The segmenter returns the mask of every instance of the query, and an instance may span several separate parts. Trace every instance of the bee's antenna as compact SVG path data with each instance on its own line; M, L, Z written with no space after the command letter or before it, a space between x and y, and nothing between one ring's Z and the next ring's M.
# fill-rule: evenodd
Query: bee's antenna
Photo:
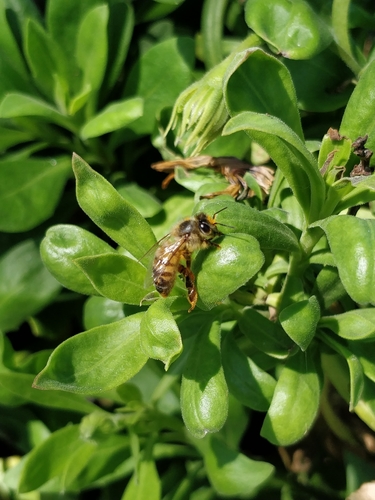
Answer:
M217 214L223 211L229 207L223 207L223 208L214 213L212 218L215 219ZM215 222L215 225L222 225L226 227L233 228L234 230L234 226L232 226L218 222Z
M223 211L229 207L223 207L223 208L214 213L212 217L214 218L212 219L215 219L217 214Z

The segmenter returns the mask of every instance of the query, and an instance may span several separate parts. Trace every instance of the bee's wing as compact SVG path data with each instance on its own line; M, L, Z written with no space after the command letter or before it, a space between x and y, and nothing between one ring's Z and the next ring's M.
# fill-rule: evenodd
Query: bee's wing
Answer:
M157 249L163 241L170 237L170 232L160 239L143 255L139 261L147 270L144 285L145 288L149 288L153 284L153 280L152 276L153 272L153 268L155 253Z

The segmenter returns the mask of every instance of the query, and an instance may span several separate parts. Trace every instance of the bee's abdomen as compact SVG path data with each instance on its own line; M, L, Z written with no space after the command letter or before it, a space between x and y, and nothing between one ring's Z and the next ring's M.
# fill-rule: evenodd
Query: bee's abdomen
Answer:
M165 263L163 258L158 258L157 255L154 262L153 271L153 279L156 290L164 297L168 296L174 285L178 269L179 261L179 255L174 255Z

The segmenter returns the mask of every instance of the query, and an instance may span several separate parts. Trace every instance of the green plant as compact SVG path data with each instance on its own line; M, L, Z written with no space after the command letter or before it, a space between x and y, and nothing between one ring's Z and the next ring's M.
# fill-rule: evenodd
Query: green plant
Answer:
M332 393L359 417L356 422L375 430L374 379L375 298L373 289L375 224L372 209L375 191L370 159L375 143L373 119L375 66L372 47L362 51L363 37L374 22L364 2L325 2L248 0L244 13L235 2L205 0L197 52L208 70L194 79L194 39L178 35L181 26L175 4L149 1L138 7L122 0L95 3L51 0L46 7L46 29L32 1L22 13L7 3L1 7L4 37L0 42L7 78L0 83L0 114L3 157L0 161L2 240L5 253L1 260L0 323L3 335L0 389L4 409L3 426L19 435L17 446L27 457L6 471L2 486L11 499L28 492L79 498L84 490L100 489L102 498L214 498L218 496L268 498L340 498L371 477L369 463L346 451L336 470L355 470L345 483L328 478L320 464L309 477L299 468L297 477L289 479L273 455L246 453L245 430L255 437L249 416L265 412L260 434L268 442L283 449L302 440L309 433L319 435L315 423L320 412L325 430L355 451L359 438L336 409ZM240 202L225 194L210 200L200 197L226 187L226 181L208 168L191 171L176 166L175 179L184 189L153 197L136 175L139 161L156 147L164 159L203 153L214 156L260 157L277 167L267 206L249 173L244 176L256 195ZM199 251L192 259L199 297L197 307L190 313L183 282L178 279L168 299L158 298L148 280L150 259L157 240L166 235L179 218L200 212L216 215L222 235L216 241L219 247ZM17 351L9 340L26 319L42 347L33 342ZM74 202L68 155L72 150L77 206ZM129 53L132 68L126 58L131 39L142 54ZM142 34L132 34L134 24L144 23ZM224 20L232 36L222 36ZM124 86L118 82L125 61Z

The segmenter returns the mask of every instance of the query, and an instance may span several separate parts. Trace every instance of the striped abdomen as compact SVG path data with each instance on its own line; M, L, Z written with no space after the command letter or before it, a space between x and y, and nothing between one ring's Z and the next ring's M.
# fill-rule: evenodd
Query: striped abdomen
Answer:
M185 240L182 239L177 242L160 247L156 252L153 267L153 279L156 290L164 297L167 297L172 289L177 275L180 261L183 254L183 249L185 245Z

